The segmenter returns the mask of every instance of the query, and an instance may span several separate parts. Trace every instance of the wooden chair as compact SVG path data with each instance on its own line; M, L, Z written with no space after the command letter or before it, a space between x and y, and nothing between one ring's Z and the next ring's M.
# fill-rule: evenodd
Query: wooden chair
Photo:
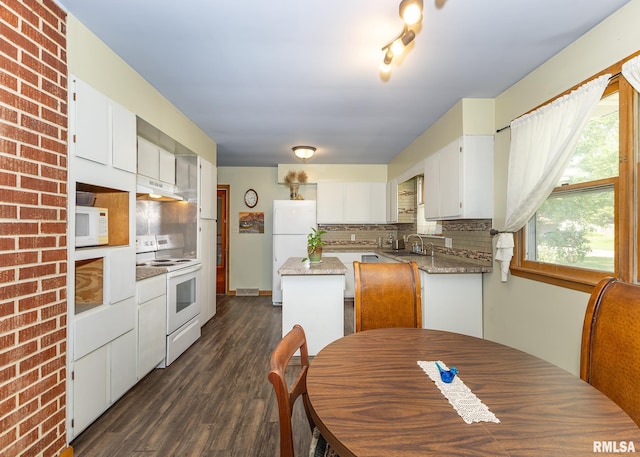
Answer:
M598 283L590 297L585 314L582 337L580 367L580 377L601 391L617 404L640 426L640 286L621 282L613 278L605 278Z
M416 262L404 263L362 263L355 260L354 264L355 286L355 332L371 329L395 327L403 327L422 328L421 292L419 274Z
M311 415L306 385L306 380L309 364L306 337L303 329L300 325L296 325L282 339L271 354L268 378L274 387L278 405L280 429L280 457L294 457L294 446L292 420L293 408L297 398L301 395L306 414L312 434L312 438L309 455L315 455L339 457L330 448L316 427ZM300 371L294 383L289 388L285 378L286 370L293 356L299 349Z

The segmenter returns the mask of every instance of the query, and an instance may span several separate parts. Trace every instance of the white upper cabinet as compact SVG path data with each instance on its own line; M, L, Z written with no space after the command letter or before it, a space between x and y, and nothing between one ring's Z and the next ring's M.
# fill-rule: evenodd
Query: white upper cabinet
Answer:
M215 168L212 163L199 157L200 165L200 217L206 219L216 219L217 217L216 211L217 201L217 195L216 190L217 188Z
M397 179L393 179L386 183L386 222L391 223L398 223L398 184Z
M165 150L145 139L138 136L137 141L138 145L137 150L138 157L137 162L137 170L138 174L172 185L176 184L176 163L175 156L170 152Z
M70 125L73 133L71 140L75 156L132 173L136 173L136 151L135 147L136 133L136 115L79 79L72 77L73 102L70 114Z
M386 223L386 182L318 182L317 189L317 223L333 223L337 224L352 223Z
M465 219L493 218L493 136L487 135L471 135L461 137L425 159L424 183L425 219L430 220L467 218Z

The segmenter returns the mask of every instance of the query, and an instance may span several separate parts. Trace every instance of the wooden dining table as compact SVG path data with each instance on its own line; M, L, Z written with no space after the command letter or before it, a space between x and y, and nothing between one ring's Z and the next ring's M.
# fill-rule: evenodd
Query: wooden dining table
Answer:
M480 338L436 330L391 328L371 330L348 335L328 345L313 358L307 376L307 386L312 415L322 434L341 457L484 456L587 456L601 450L640 450L640 429L624 411L607 397L578 377L546 361L516 349ZM497 418L499 422L474 422L467 424L417 362L438 360L459 370L458 377Z

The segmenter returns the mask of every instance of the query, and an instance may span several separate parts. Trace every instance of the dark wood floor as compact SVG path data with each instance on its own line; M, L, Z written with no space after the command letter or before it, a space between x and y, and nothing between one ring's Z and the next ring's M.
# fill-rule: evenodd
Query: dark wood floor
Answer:
M279 432L277 409L272 386L267 379L270 353L281 337L281 308L272 306L270 296L252 297L218 296L216 316L202 328L202 338L166 369L156 369L140 382L72 442L75 457L124 457L128 456L161 457L177 456L194 457L274 457L278 456ZM299 401L294 414L297 456L306 456L311 436ZM353 333L353 302L345 302L345 333Z

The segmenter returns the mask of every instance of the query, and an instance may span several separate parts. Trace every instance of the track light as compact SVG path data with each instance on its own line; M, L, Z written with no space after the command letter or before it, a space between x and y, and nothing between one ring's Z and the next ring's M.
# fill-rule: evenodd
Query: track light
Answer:
M407 25L413 25L419 22L422 18L423 4L423 0L402 0L399 7L399 11L400 17L404 20Z
M400 56L408 45L415 39L416 35L415 31L409 28L409 27L418 23L422 20L423 0L401 0L399 7L400 16L405 22L405 26L399 36L381 48L385 53L383 61L380 66L380 70L384 73L390 72L391 68L391 63L394 56Z

